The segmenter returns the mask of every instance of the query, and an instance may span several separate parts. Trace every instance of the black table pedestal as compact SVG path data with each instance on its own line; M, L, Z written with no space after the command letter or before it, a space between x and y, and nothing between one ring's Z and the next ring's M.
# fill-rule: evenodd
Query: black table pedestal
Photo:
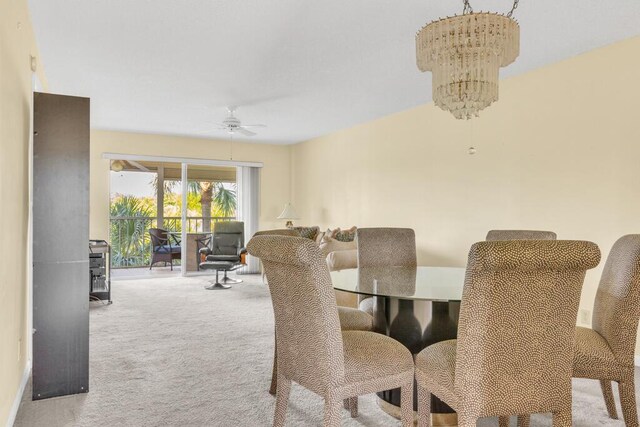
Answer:
M460 306L460 302L409 300L391 297L374 297L374 330L396 339L408 348L414 356L429 345L457 337L457 328ZM400 415L401 389L394 389L377 393L378 397L387 404L380 404L382 409L394 416ZM432 394L431 407L435 426L438 419L447 420L447 424L439 425L449 425L448 421L456 418L454 410ZM417 386L414 386L414 411L417 411Z

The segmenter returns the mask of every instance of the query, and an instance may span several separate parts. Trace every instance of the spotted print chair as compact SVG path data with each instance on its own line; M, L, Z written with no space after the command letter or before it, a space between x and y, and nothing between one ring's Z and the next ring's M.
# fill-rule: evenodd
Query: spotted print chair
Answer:
M284 236L297 237L301 237L300 231L290 228L285 229L277 229L257 231L253 236L268 235L275 235ZM262 277L263 281L266 285L265 275L263 270Z
M416 267L417 265L415 234L414 230L405 228L359 228L356 233L356 237L358 253L358 267L382 267L386 266L403 267ZM359 309L373 315L373 298L364 296L358 295Z
M300 237L300 233L296 230L292 229L274 229L270 230L266 230L258 231L253 235L255 236L266 235L277 235L281 236Z
M613 246L605 264L595 301L593 312L593 329L577 327L573 371L573 377L599 379L609 416L614 419L618 417L611 385L612 380L617 382L626 426L639 426L634 385L634 356L640 311L640 234L623 236Z
M341 330L354 330L371 331L373 327L373 318L369 314L357 309L338 306L338 312ZM296 230L292 229L275 229L273 230L265 230L256 232L253 236L262 236L266 235L275 236L301 237L300 233ZM277 387L277 344L274 348L274 354L271 384L269 390L270 394L275 395ZM352 410L354 417L357 413L357 399L353 399L348 405L345 401L345 407L349 406ZM264 281L264 272L263 279Z
M486 237L486 241L495 241L518 240L556 240L557 236L555 232L548 231L526 230L490 230ZM500 420L500 427L508 427L509 423L509 419L503 416Z
M549 231L521 230L492 230L487 233L486 240L487 241L521 240L556 240L557 236L556 233Z
M400 387L402 391L402 413L403 427L411 426L413 422L412 400L414 371L412 355L402 344L384 335L363 331L341 331L338 311L328 268L319 248L314 242L304 238L277 236L256 236L247 245L248 252L262 260L269 282L276 324L278 379L275 414L273 426L278 427L284 425L291 383L293 381L323 397L325 401L324 427L340 426L342 400L356 396Z
M463 427L475 426L477 419L483 417L552 412L554 426L571 426L571 379L574 333L581 290L586 271L599 263L600 251L594 243L581 241L520 241L479 242L472 246L469 255L458 328L458 339L445 341L429 346L416 357L416 378L418 386L419 427L430 425L430 392L444 401L458 413L458 426Z

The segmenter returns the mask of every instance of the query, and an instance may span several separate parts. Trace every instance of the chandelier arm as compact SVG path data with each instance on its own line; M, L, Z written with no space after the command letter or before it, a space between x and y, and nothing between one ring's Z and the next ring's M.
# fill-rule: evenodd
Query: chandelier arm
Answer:
M514 3L512 8L508 14L507 13L507 17L511 18L514 12L518 7L519 3L519 0L514 0Z
M464 7L463 10L463 15L467 14L471 14L473 13L473 9L470 4L469 0L463 0Z
M463 0L463 4L464 6L463 11L463 15L468 14L473 14L474 12L469 0ZM514 0L514 2L512 8L508 13L506 16L510 18L511 18L516 9L518 8L519 4L519 0Z

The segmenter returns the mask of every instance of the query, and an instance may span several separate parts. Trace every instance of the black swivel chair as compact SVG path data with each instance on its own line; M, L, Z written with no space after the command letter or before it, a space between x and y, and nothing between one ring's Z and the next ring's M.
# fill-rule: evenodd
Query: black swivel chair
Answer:
M229 278L227 275L228 271L232 271L244 266L243 257L246 252L244 245L244 222L238 221L231 221L227 222L220 222L215 224L210 247L200 249L200 253L206 255L206 261L200 263L199 268L202 270L216 270L216 282L204 288L209 290L226 289L232 287L227 283L239 283L243 280ZM224 277L219 281L219 271L224 271Z

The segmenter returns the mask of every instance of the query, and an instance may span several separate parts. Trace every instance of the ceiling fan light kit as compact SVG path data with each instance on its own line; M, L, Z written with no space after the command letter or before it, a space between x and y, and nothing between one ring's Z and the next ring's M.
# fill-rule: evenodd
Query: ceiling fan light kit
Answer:
M520 26L511 16L519 4L516 0L512 9L507 15L485 12L474 13L468 1L464 0L464 14L437 20L426 25L416 34L416 53L418 70L425 72L432 71L432 92L434 104L444 110L451 112L456 119L468 119L478 116L480 111L499 99L499 69L513 63L519 55L520 45Z
M228 107L229 116L219 125L218 124L218 129L227 131L232 137L236 132L245 136L254 136L257 134L249 130L248 127L267 127L263 124L243 125L240 120L240 119L235 116L236 107Z

